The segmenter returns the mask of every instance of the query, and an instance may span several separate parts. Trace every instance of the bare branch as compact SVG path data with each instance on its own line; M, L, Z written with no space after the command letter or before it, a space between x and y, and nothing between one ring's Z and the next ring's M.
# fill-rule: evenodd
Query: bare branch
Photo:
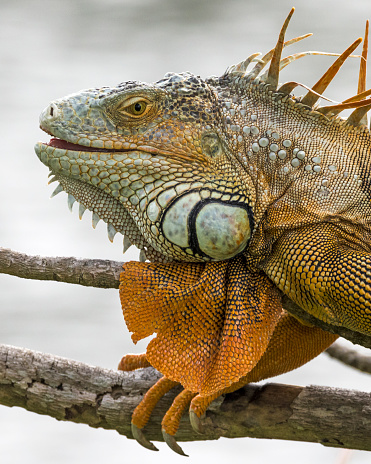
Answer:
M67 258L63 257L49 257L31 256L13 251L8 249L0 248L0 273L3 273L27 279L46 280L51 280L88 286L103 288L118 288L119 284L119 277L122 270L122 263L116 261L93 259L79 259L72 257ZM307 313L286 296L283 296L283 304L285 309L292 314L309 323L332 333L338 334L356 344L362 345L367 348L371 348L371 336L349 330L345 328L328 324L315 318Z
M371 374L371 355L363 355L358 352L357 351L343 346L338 343L334 343L325 351L328 355L336 359L349 366L366 373Z
M183 418L176 440L182 441L208 440L220 437L246 437L271 438L315 442L330 446L367 450L371 450L371 417L370 394L360 392L322 387L303 387L269 384L262 386L250 385L213 403L204 420L206 433L199 436L191 427L187 416ZM122 373L96 367L58 357L24 349L0 345L0 403L9 406L18 406L40 414L45 414L60 420L71 421L114 430L131 438L130 419L132 411L142 398L144 392L160 377L152 367L132 373ZM147 437L151 440L163 441L160 422L179 388L162 399L156 408L145 431Z
M51 257L31 256L0 247L0 273L3 273L16 276L21 278L39 280L50 280L102 288L119 288L119 276L122 269L122 263L116 261L93 259L79 259L72 257Z

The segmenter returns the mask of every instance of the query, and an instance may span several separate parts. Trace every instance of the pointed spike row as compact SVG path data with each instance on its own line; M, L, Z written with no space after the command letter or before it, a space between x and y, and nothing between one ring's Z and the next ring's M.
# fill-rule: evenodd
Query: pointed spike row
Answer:
M72 212L72 209L73 205L76 201L76 200L73 195L69 193L68 196L67 201L69 210Z
M280 65L280 71L286 67L288 65L294 61L303 57L308 56L314 55L321 56L334 56L338 57L341 55L338 53L325 52L317 51L306 51L298 53L288 56L281 60ZM350 55L350 57L358 58L360 56L358 55Z
M49 185L54 182L57 181L57 177L55 176L54 176L48 181L48 185Z
M125 253L132 244L129 238L125 235L123 241L123 253Z
M359 102L363 100L367 96L371 95L371 89L368 90L343 101L342 103L329 107L330 106L319 108L318 111L329 116L327 117L332 117L338 115L342 111L346 109L354 108L354 106L349 106L345 107L346 104L351 103ZM361 120L361 125L367 125L367 118L366 114L362 122Z
M48 177L50 177L54 175L55 174L51 169L48 175Z
M369 89L365 91L343 101L342 104L354 102L359 101L365 98L370 95L371 95L371 89Z
M362 55L360 63L360 67L358 85L358 94L363 93L366 89L366 70L367 66L368 46L369 21L367 20L366 22L364 42L363 43ZM367 111L359 122L360 125L368 125Z
M358 46L362 42L362 38L359 38L351 44L338 58L312 88L312 90L305 95L301 101L304 104L311 107L317 102L318 98L318 94L322 94L328 86L339 70L345 61L352 53ZM313 93L316 92L317 94Z
M347 122L349 125L358 126L366 125L367 128L367 118L366 120L366 124L364 124L365 118L367 114L367 112L371 110L371 103L369 98L368 101L369 104L355 109L347 119Z
M83 215L87 208L82 204L80 202L79 207L79 219L81 220L83 216Z
M275 49L272 49L258 61L258 63L252 70L248 75L249 75L250 79L253 79L259 75L259 74L271 59L274 53ZM291 39L285 42L283 45L284 48L288 46L298 42L304 39L313 35L312 33L308 33L308 34Z
M290 20L296 8L292 8L284 23L280 32L278 40L274 52L269 69L268 74L266 81L267 84L272 86L275 90L277 88L279 79L279 69L284 42L284 37Z
M100 218L97 213L93 212L92 217L92 227L95 229L97 225L100 220Z
M311 55L337 56L340 56L340 54L336 53L323 52L315 51L306 51L302 52L287 56L280 61L279 72L294 61L303 57ZM261 80L266 81L268 75L268 71L267 71L262 75L261 76ZM360 57L357 55L350 55L353 57Z
M248 66L251 62L256 61L256 58L262 54L259 52L251 55L245 60L235 65L229 66L225 72L224 74L234 74L232 73L241 74L245 74L246 70Z
M296 87L300 85L299 83L292 81L291 81L282 85L277 91L281 93L286 94L288 95L292 93L292 92Z
M335 105L328 106L317 109L317 111L322 113L323 114L331 113L336 112L336 114L342 111L347 109L360 108L366 107L370 105L371 103L371 99L365 99L367 100L354 101L346 103L342 103Z
M108 223L107 226L107 231L108 237L111 242L113 242L113 240L117 232L114 226L110 223Z
M358 85L358 95L366 90L366 70L367 66L368 44L369 21L367 19L366 23L365 34L362 52L362 55L360 63L360 67Z
M299 86L304 88L309 91L309 90L313 92L314 91L304 84L293 81L291 81L282 85L277 91L281 93L291 93L291 92L295 87ZM324 96L316 93L319 96L317 97L336 104L337 105L341 104L339 102L335 101Z
M241 72L242 72L244 75L247 69L247 68L251 62L259 61L258 58L261 54L262 53L258 52L251 55L245 60L238 65L236 67L236 71Z
M53 192L50 197L51 198L52 198L61 192L64 191L64 190L61 184L59 184Z

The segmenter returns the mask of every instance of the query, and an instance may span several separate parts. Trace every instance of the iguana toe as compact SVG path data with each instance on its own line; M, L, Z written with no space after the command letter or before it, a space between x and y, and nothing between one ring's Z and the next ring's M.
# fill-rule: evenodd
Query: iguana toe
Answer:
M189 414L190 422L193 429L196 433L200 434L204 434L205 430L200 417L198 417L196 413L191 409L190 408Z
M148 441L140 428L135 425L136 424L131 423L131 428L134 439L141 445L146 448L153 451L158 451L158 450L152 442Z
M163 429L162 430L162 434L165 441L170 448L176 453L183 456L187 456L188 458L188 455L184 453L184 452L175 439L174 436L173 436L169 434Z
M145 352L143 353L138 355L134 354L128 354L122 357L121 361L120 361L118 366L118 370L125 371L131 371L142 368L151 367L151 364L147 361Z

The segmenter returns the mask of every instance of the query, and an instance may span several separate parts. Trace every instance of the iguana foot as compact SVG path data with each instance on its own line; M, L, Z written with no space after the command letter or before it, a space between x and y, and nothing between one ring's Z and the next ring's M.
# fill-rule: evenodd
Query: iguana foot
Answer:
M151 414L157 403L165 393L178 384L165 378L161 378L146 394L141 402L134 411L132 418L131 428L133 436L138 443L149 450L158 451L154 444L148 440L143 433L142 429L148 421ZM184 389L174 400L171 406L165 415L162 421L162 432L164 440L173 451L180 455L187 456L175 440L174 436L178 428L182 414L196 394ZM138 355L130 354L123 356L118 366L118 370L126 371L130 371L151 366L144 353Z
M211 395L205 396L198 395L193 398L190 404L189 413L190 421L191 425L195 432L202 434L205 432L201 419L205 414L207 409L213 400L220 396L221 392L219 392Z
M193 429L196 433L200 434L204 434L205 430L201 420L201 417L198 417L196 413L192 410L190 408L189 414L190 422Z
M180 384L163 377L150 388L134 411L132 417L132 432L135 439L144 447L151 450L157 451L157 448L151 442L147 440L142 431L143 428L147 423L153 410L160 399L170 390ZM173 451L180 455L187 456L182 449L177 443L174 436L179 427L179 425L182 415L189 405L191 401L197 394L184 389L174 400L171 406L164 416L161 424L164 440Z

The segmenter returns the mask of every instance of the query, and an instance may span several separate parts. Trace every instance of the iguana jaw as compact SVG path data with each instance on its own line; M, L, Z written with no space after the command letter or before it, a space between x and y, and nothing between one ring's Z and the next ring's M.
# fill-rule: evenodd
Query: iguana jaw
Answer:
M40 159L45 164L49 167L51 180L48 183L58 182L58 186L54 191L51 196L52 197L63 191L68 194L67 202L70 210L72 213L72 207L75 202L79 203L79 215L80 220L87 209L92 212L92 225L94 229L101 219L107 224L107 236L112 243L116 233L122 234L124 238L123 243L123 254L132 244L140 249L140 261L144 261L147 259L154 260L158 262L166 262L171 261L171 258L166 256L154 249L144 237L130 214L128 209L116 198L109 193L79 178L63 171L61 167L55 165L53 169L49 164L49 160L46 153L52 150L58 155L62 152L69 153L73 159L77 157L77 153L85 154L94 157L95 152L97 157L107 153L123 152L122 150L96 149L71 143L58 138L52 138L49 143L38 142L35 146L35 150Z
M188 182L175 182L171 180L164 181L165 175L161 175L162 180L158 179L157 195L153 197L145 195L135 203L131 197L126 198L121 195L115 195L112 185L119 182L119 176L108 186L102 183L94 185L100 165L104 174L108 160L112 167L128 160L134 161L140 158L148 159L148 154L137 151L126 152L120 151L88 151L85 146L81 151L69 150L60 147L76 148L74 144L53 139L51 144L39 143L34 147L40 160L50 168L55 180L59 182L56 193L65 190L69 195L69 207L76 200L82 205L79 209L81 217L86 208L93 211L93 227L100 218L108 224L108 235L111 241L116 232L128 237L131 242L144 251L148 259L164 262L174 259L185 261L205 261L231 257L245 249L252 227L252 217L242 195L233 197L225 195L224 202L220 201L222 195L213 187L212 183ZM208 228L216 228L217 235L205 244L205 241L200 244L202 254L194 254L192 248L184 253L178 245L183 245L187 248L187 237L174 224L179 216L179 211L185 212L179 222L188 220L188 212L198 237L194 237L191 231L189 240L202 239L202 234L209 235ZM162 227L166 234L177 234L173 240L180 251L175 257L169 246L156 243L156 227ZM143 188L140 184L139 193L132 189L137 181L135 179L127 188L133 196L140 195ZM219 223L219 214L223 215L225 222L222 228ZM148 228L145 223L145 213L152 222ZM221 247L225 254L220 258L218 254ZM86 166L93 166L85 172L80 171ZM144 213L136 208L139 202ZM121 172L122 180L128 177ZM175 201L176 206L171 211L171 206ZM209 216L211 223L207 225Z

